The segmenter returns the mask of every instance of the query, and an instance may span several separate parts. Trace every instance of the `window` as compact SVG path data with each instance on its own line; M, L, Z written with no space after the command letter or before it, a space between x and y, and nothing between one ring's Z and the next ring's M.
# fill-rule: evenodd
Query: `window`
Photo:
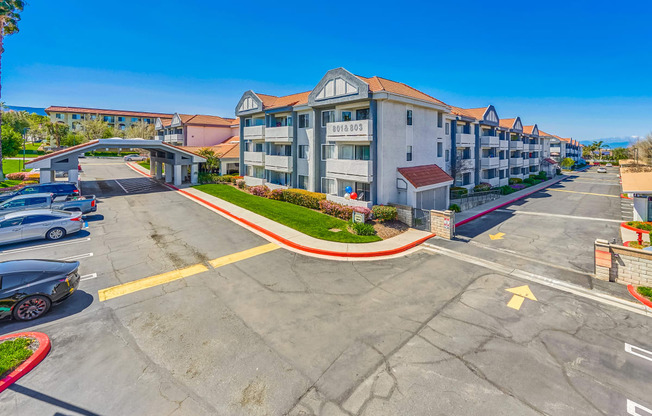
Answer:
M364 201L370 201L370 184L368 183L360 183L356 182L354 187L355 191L358 195L357 200Z
M299 128L308 128L310 127L309 122L310 115L308 114L300 114L299 117Z
M370 160L370 146L366 145L356 145L355 148L355 159L358 160Z
M252 126L252 119L250 118L246 118L244 121L244 127L248 127Z
M442 142L438 142L437 145L437 157L442 157L443 155L443 144Z
M341 116L341 121L351 121L352 117L352 115L351 111L342 111Z
M151 124L151 119L149 118L143 118L143 120L142 121L148 124Z
M407 158L406 156L407 161L412 161L412 146L407 146Z
M98 116L93 114L90 118L92 119L90 120L95 120L97 117Z
M333 145L322 145L322 160L325 160L334 158L335 152L335 146Z
M450 158L450 151L447 149L445 152L445 161L448 162L449 162Z
M125 124L120 124L119 126L119 130L125 130L126 128Z
M442 127L443 123L443 114L442 112L438 112L437 115L437 125L440 129Z
M326 127L327 124L335 121L334 119L335 115L334 111L325 111L323 112L322 113L322 127Z
M78 114L73 114L72 117L73 120L77 120L80 119L80 115Z
M23 219L21 218L13 218L15 219L11 219L0 222L0 228L8 228L17 226L21 225Z
M32 215L25 217L23 221L23 225L38 223L43 222L50 221L58 219L57 217L50 215Z
M132 117L131 120L132 123L138 122L139 120L138 118L134 117Z
M323 177L321 178L322 182L322 192L327 194L336 195L337 193L336 189L335 180L333 179Z
M20 200L16 200L8 202L2 205L2 209L14 208L23 207L27 204L25 199L18 199Z
M309 146L307 145L299 145L298 148L298 158L303 159L308 159L308 150Z
M112 123L116 120L115 119L113 116L103 116L103 121L107 122Z
M47 198L45 197L38 197L34 198L31 198L26 201L27 203L27 205L36 205L43 204L47 203Z
M413 120L412 116L413 114L412 110L407 110L407 125L411 125L413 124Z
M450 134L450 123L446 123L445 128L445 134L448 135Z
M369 108L364 108L366 109L360 109L356 110L356 120L368 120L369 118Z
M344 160L353 160L354 152L354 146L352 145L342 145L340 146L339 147L339 153L338 158Z
M308 177L309 176L299 175L298 176L298 188L306 190L307 189Z
M59 113L58 113L55 115L56 119L63 119L64 117L64 115Z
M118 117L118 122L123 122L125 121L125 117Z

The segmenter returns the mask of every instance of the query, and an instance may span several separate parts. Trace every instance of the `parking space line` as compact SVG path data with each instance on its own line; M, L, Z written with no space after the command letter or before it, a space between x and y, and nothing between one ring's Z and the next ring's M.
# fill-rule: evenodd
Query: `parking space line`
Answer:
M652 410L649 409L639 404L628 399L627 400L627 411L629 415L636 416L647 416L643 414L638 412L640 410L645 412L648 414L652 414Z
M114 180L123 191L128 194L129 193L119 181L114 179Z
M80 281L84 281L92 279L97 278L97 273L93 273L85 275L84 275L80 277Z
M495 211L498 212L528 215L539 216L555 217L572 219L583 220L601 221L610 222L616 222L620 223L623 220L609 219L605 218L589 217L575 216L560 214L547 213L516 210L508 210L500 209Z
M625 351L631 354L636 356L647 360L652 362L652 351L650 351L631 345L632 344L625 343ZM636 352L639 351L641 352Z
M3 255L19 253L46 248L50 248L64 246L84 242L90 241L91 239L90 237L86 238L59 243L43 244L36 246L27 247L23 248L8 250L0 252L0 255Z
M615 198L620 198L620 196L618 195L603 194L595 193L583 192L567 190L549 188L546 190L558 192L563 192L580 194L596 196L610 197Z
M225 265L239 261L262 254L275 250L281 247L273 243L269 243L264 245L229 255L225 256L209 261L209 263L213 268L217 268Z
M93 253L84 253L86 254L82 254L59 259L59 261L71 261L85 258L92 257L93 255Z

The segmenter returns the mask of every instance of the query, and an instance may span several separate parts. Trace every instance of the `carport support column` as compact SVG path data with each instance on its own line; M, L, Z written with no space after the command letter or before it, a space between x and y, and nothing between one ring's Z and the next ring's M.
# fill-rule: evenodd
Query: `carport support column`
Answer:
M78 169L70 169L68 172L68 181L70 182L77 183L78 185L79 176Z
M174 164L174 185L179 187L182 183L182 165L178 164Z
M164 166L163 162L157 161L153 163L155 163L156 169L155 175L156 179L160 179L159 180L163 178L163 166Z
M193 163L191 166L191 184L194 185L198 183L198 163Z
M151 177L156 177L156 163L150 160L150 172L149 172Z
M54 181L54 172L53 170L45 169L41 169L40 171L40 175L39 182L42 183L49 183Z
M173 173L173 165L168 163L165 163L165 182L170 183L173 181L173 177L172 179Z

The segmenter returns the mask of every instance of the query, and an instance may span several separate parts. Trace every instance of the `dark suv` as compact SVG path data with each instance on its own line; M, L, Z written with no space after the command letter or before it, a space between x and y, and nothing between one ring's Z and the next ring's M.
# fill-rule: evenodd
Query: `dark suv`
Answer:
M19 195L39 193L49 193L56 197L61 196L79 196L80 193L75 183L69 182L53 182L51 183L37 184L24 186L25 187L14 192L0 194L0 202L4 201Z

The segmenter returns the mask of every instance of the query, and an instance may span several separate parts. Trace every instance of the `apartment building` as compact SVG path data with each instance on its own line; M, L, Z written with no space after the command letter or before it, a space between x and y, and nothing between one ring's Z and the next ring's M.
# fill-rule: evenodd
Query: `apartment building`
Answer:
M549 133L541 132L545 137L549 139L550 145L550 155L556 162L561 163L562 160L566 158L570 158L576 162L582 161L582 145L571 138L563 138Z
M369 78L354 75L342 68L329 70L311 91L280 97L261 94L250 91L245 92L236 107L236 114L240 119L241 161L241 173L249 185L265 184L270 187L293 187L326 193L329 200L351 205L368 206L375 204L400 203L426 209L444 209L448 206L449 188L453 180L446 171L451 159L450 126L446 121L451 108L444 103L405 84L374 76ZM351 187L358 196L356 200L345 199L346 187Z
M75 107L55 106L51 106L45 109L46 114L50 117L51 122L64 124L74 131L79 129L81 121L87 119L100 119L108 123L110 127L125 130L130 126L141 121L146 123L153 124L157 118L171 118L172 114L133 111Z
M216 116L204 115L191 115L175 113L169 117L160 117L156 119L155 124L156 135L155 139L178 146L200 147L211 147L229 141L238 140L239 130L239 119L225 118Z

